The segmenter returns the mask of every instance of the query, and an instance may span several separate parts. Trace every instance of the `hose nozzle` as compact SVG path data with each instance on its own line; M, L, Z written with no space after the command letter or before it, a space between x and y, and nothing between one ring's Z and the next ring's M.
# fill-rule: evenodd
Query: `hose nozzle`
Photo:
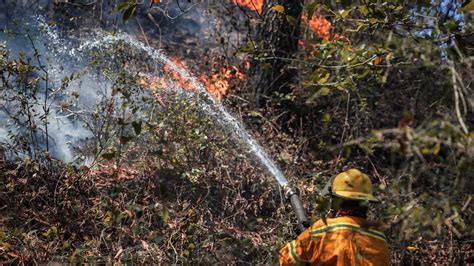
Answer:
M284 186L285 191L285 195L286 199L290 201L290 203L296 214L296 215L300 229L303 231L309 227L310 227L310 223L305 213L302 202L301 201L298 194L294 188L289 186Z

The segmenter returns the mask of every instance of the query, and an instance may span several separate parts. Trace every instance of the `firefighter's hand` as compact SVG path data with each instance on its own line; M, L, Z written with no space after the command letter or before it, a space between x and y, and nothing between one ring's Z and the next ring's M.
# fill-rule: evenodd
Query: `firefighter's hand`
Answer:
M305 230L311 226L309 222L302 222L304 223L300 223L295 226L293 230L294 230L296 236L298 236Z
M293 230L295 234L295 238L300 235L303 231L300 225L295 225L297 226L294 226Z

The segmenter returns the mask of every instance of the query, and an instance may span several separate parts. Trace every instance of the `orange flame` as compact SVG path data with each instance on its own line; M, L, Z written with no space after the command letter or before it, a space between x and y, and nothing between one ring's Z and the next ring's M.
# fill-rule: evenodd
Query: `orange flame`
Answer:
M210 79L206 79L206 75L202 74L199 77L199 81L203 82L209 92L219 101L226 95L229 89L229 80L236 78L240 80L246 79L245 78L244 74L241 73L237 67L233 66L229 68L223 66L218 72L211 75Z
M249 9L253 11L255 11L259 14L262 14L263 6L263 1L265 0L231 0L232 3Z
M308 25L309 28L316 34L324 40L329 40L330 36L331 26L331 22L330 22L326 19L324 17L315 15L312 16L311 20L308 21L308 16L304 13L302 17L302 22Z
M187 90L193 90L194 88L190 82L184 78L178 73L168 64L163 67L164 72L168 76L157 76L142 74L140 78L137 82L138 84L147 88L151 90L152 95L163 105L162 97L159 91L172 86L180 87ZM183 61L176 57L170 57L170 61L179 67L187 70L188 68L186 64Z
M308 25L309 28L320 37L325 40L329 40L331 28L331 24L328 20L321 16L315 15L312 16L311 20L308 21L307 13L302 16L302 22ZM262 14L263 6L263 0L231 0L232 3L249 9L258 12L258 14Z
M199 75L199 79L205 86L208 91L219 101L226 95L233 80L237 79L240 80L244 80L245 76L236 66L232 66L230 67L223 67L209 76L209 75L203 73ZM138 84L145 87L150 88L156 98L160 101L160 97L158 90L169 87L173 83L177 86L187 90L197 90L188 80L186 80L179 74L170 67L170 65L164 65L164 71L171 79L164 77L158 76L144 75L138 80ZM188 70L187 66L183 61L176 57L171 57L170 60L179 67Z
M165 73L167 73L171 78L173 82L174 82L184 89L189 90L195 90L195 89L192 85L189 80L184 79L181 75L172 69L170 65L165 65L164 68ZM185 70L188 70L187 64L177 57L173 56L174 57L170 57L170 61L171 61L177 66Z
M187 70L188 68L185 62L182 61L182 60L175 56L171 56L170 59L173 63L179 67Z

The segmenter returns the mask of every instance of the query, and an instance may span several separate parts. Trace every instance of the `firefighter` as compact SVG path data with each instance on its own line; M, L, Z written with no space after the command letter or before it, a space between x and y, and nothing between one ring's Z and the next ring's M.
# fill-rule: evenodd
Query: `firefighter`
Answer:
M350 169L339 174L330 180L324 188L323 193L329 195L331 199L331 211L328 218L317 221L294 240L288 243L280 251L280 265L296 265L300 264L321 265L389 265L389 251L386 238L379 228L378 223L367 220L367 215L369 203L379 203L378 199L374 197L372 183L367 175L356 169Z

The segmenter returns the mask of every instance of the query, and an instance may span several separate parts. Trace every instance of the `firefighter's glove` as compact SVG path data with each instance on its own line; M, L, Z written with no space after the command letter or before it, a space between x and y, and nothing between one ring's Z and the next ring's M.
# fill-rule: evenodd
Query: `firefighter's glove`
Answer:
M296 236L295 238L300 235L303 231L310 227L312 225L308 222L304 222L302 223L301 223L295 226L293 230Z

